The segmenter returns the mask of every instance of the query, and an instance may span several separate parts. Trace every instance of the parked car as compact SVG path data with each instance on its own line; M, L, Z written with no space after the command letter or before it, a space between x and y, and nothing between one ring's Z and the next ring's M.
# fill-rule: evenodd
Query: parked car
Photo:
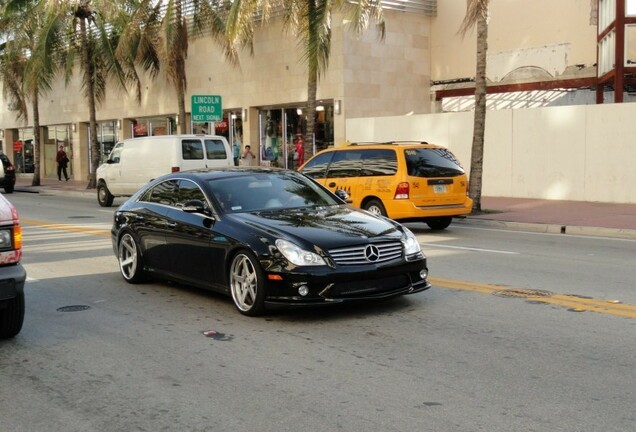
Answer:
M0 152L0 187L4 187L5 193L13 193L16 181L15 167L14 166L6 155Z
M127 139L115 145L106 162L98 167L96 176L97 182L97 198L100 206L111 207L115 196L130 196L146 183L155 178L168 173L193 169L232 166L234 165L233 155L228 142L223 136L209 135L162 135Z
M17 210L4 196L0 194L0 339L12 338L19 333L23 324L25 308L24 287L26 277L26 272L20 263L22 252L22 233Z
M122 205L114 214L112 242L122 276L127 282L136 283L151 275L230 294L236 307L244 315L260 315L270 305L313 305L386 298L419 292L429 288L427 262L413 233L397 222L350 206L314 181L295 171L260 167L237 167L225 169L179 172L160 177L144 187Z
M460 163L450 150L443 147L422 142L389 142L385 143L356 143L346 146L328 149L317 154L303 165L299 171L311 177L330 190L342 189L349 193L352 205L401 221L424 221L431 229L438 230L448 228L453 217L471 214L473 201L468 196L468 179Z

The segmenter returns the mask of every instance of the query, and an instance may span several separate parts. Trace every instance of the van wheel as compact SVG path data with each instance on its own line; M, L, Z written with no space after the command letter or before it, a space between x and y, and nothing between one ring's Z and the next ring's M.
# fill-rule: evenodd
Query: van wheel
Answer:
M100 206L105 207L109 207L113 204L114 196L110 192L104 182L100 182L97 187L97 198Z
M430 229L435 230L442 230L446 228L451 224L452 218L453 217L439 217L435 218L429 218L425 219L426 224L428 225Z
M371 199L364 204L363 209L368 211L377 215L386 216L387 216L387 214L385 208L380 200L375 199Z
M25 308L25 301L24 292L20 292L15 298L3 301L4 305L0 305L0 339L12 338L20 332L23 324Z

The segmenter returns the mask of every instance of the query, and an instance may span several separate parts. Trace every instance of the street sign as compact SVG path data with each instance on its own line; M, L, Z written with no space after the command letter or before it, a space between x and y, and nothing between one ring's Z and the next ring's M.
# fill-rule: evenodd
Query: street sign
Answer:
M191 100L191 122L204 122L221 121L223 117L222 112L222 99L220 95L192 95Z

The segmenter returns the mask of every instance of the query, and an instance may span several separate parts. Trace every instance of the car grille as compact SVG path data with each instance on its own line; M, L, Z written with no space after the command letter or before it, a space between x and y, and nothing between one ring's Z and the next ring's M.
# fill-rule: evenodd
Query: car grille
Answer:
M341 283L336 284L328 291L327 296L336 299L341 298L347 298L366 297L376 295L380 295L408 287L410 285L410 281L407 275L403 274L385 278L362 280L360 281Z
M371 244L360 246L340 248L329 250L329 253L335 263L339 265L357 265L374 263L381 263L396 259L402 256L403 247L401 242L393 242L389 243L385 243Z

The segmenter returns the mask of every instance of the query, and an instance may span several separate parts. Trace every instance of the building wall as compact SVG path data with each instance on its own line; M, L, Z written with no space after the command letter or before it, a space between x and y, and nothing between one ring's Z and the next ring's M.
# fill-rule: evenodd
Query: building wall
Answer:
M636 203L636 171L633 167L636 156L634 141L636 134L636 103L555 107L530 109L487 111L482 194L488 196L622 203ZM454 152L468 172L470 167L473 121L473 112L351 119L347 120L347 140L353 141L421 140L446 146Z
M489 2L488 55L487 78L495 83L507 79L523 81L538 79L564 78L581 75L594 76L596 71L587 69L596 63L596 0L535 0L531 2L524 0L507 0ZM475 63L476 33L474 29L463 38L457 34L466 11L466 0L444 0L438 2L437 16L431 23L431 55L433 62L431 69L431 80L436 81L456 80L475 77ZM510 76L516 73L520 76Z

